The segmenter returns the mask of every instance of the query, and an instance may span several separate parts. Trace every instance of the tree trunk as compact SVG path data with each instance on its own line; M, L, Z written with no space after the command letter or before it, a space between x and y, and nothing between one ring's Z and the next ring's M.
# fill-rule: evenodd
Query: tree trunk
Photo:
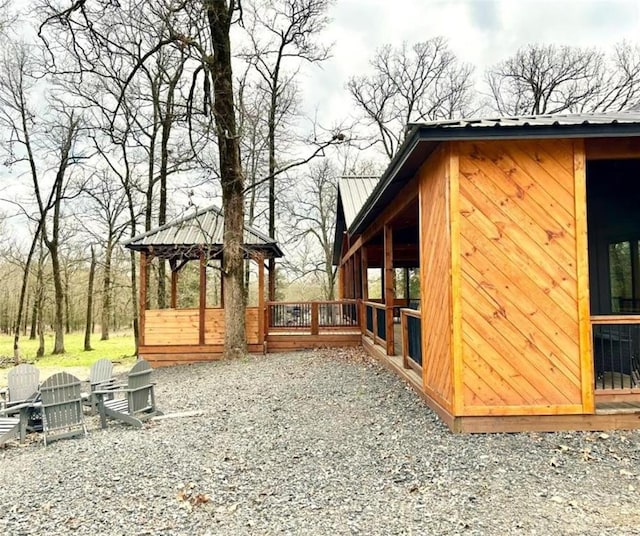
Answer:
M93 316L93 300L94 282L96 263L96 258L93 246L91 246L91 261L89 273L87 293L88 292L86 316L85 328L84 347L84 351L91 351L92 349L90 339L91 341L91 328Z
M65 333L68 334L71 332L70 319L71 318L69 296L69 280L68 265L64 272L64 291L65 325Z
M110 236L107 241L105 253L105 257L103 279L102 300L101 323L101 340L109 340L109 332L112 302L111 301L111 271L113 247L113 238Z
M227 358L243 357L246 353L245 304L243 286L243 231L244 225L243 178L240 159L239 139L236 128L231 60L231 50L229 32L233 13L225 0L207 0L205 4L214 54L210 61L213 82L214 98L214 110L218 142L224 216L224 242L225 246L223 270L225 314L225 334L224 353ZM231 0L233 6L236 0Z
M65 353L64 338L65 331L64 330L65 325L64 320L64 291L62 282L57 240L52 241L47 241L47 245L51 256L53 281L54 282L55 300L54 335L54 343L53 354L60 354Z

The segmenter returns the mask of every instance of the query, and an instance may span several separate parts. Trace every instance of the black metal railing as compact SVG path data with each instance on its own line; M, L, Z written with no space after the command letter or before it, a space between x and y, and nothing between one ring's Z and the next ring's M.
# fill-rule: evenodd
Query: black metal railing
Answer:
M422 365L421 331L421 320L419 317L411 316L407 316L407 357L421 367Z
M373 333L374 329L374 323L373 321L375 308L371 305L368 304L365 306L366 310L366 330L371 333Z
M311 303L307 302L293 303L288 302L286 303L269 303L269 327L274 327L281 328L285 327L296 328L310 328L311 324Z
M640 387L640 323L605 323L606 319L593 323L592 329L593 335L593 345L594 367L596 388L603 389L628 389Z
M358 306L356 302L318 302L319 327L353 327L359 325Z
M341 328L359 328L359 308L357 300L336 300L332 301L294 302L267 302L268 320L268 329L286 330L290 329L303 331L310 330L314 335L323 330L333 330Z
M401 309L402 350L403 364L405 368L411 368L420 373L422 369L421 323L421 315L419 311L407 308Z
M377 337L381 339L386 340L386 311L383 305L383 308L376 308L376 319Z

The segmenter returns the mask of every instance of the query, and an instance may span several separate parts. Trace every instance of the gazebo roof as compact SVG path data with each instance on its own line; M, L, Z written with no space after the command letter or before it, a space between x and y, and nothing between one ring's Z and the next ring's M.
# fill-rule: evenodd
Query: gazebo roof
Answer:
M223 250L224 217L220 209L214 205L202 209L136 236L124 242L125 247L166 259L197 259L202 251L207 252L209 258L219 257ZM260 253L269 258L283 257L282 252L274 239L245 224L244 229L244 256L249 257L251 253Z

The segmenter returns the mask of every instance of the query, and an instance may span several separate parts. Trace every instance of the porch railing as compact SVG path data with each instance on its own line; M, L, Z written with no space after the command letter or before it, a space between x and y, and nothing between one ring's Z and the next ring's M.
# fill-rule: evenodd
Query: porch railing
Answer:
M596 389L630 390L640 390L640 315L603 315L592 317L593 352L594 370Z
M292 302L266 302L267 319L266 324L269 331L302 331L318 334L323 331L335 331L348 328L358 328L360 324L358 304L357 300L336 300L332 301Z
M386 341L386 307L384 303L370 302L365 302L366 328L366 333L373 338L374 344L380 341Z
M420 311L404 308L400 310L402 341L402 348L403 366L406 368L411 368L420 373L422 369L421 327L421 315Z

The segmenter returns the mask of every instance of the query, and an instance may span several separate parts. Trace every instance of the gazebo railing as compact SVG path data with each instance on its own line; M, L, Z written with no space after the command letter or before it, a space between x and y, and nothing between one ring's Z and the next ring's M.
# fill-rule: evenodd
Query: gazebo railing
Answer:
M336 331L344 329L358 329L360 325L359 309L357 300L334 300L328 301L294 302L266 302L267 318L266 324L269 332L305 331L317 334L323 331Z

